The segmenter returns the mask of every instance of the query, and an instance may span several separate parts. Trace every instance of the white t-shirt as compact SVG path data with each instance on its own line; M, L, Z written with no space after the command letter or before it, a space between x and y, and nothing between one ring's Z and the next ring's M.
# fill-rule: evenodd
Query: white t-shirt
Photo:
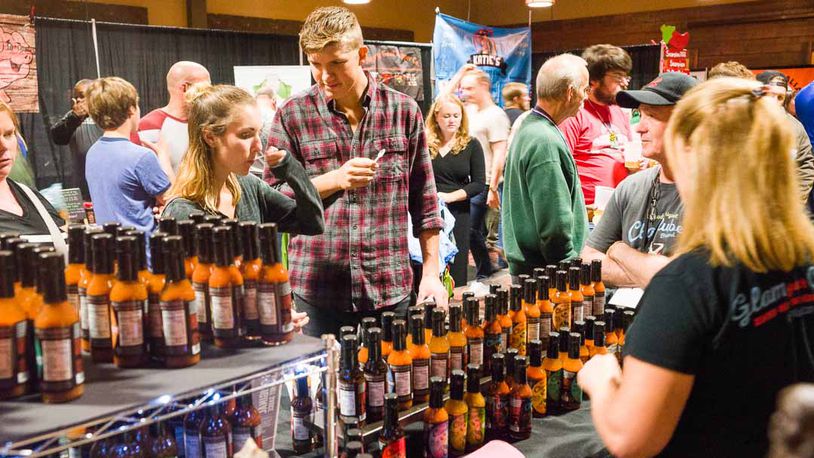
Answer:
M500 106L494 105L479 111L477 107L471 104L467 108L467 113L469 120L469 132L470 136L477 139L480 143L484 153L486 182L489 183L492 175L492 165L493 155L491 144L496 142L505 141L509 138L510 124L509 118Z
M139 130L138 134L140 139L149 141L157 144L163 138L169 150L171 163L173 170L177 172L180 163L189 145L188 129L186 120L182 120L171 115L160 109L155 109L142 118L139 123Z

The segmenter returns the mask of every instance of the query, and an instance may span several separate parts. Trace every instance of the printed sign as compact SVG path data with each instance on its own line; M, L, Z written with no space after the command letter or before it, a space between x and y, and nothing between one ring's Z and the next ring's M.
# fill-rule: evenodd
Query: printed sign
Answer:
M2 37L2 47L0 51L0 100L9 104L15 112L38 112L38 95L37 72L35 56L35 31L27 16L0 14L0 33Z

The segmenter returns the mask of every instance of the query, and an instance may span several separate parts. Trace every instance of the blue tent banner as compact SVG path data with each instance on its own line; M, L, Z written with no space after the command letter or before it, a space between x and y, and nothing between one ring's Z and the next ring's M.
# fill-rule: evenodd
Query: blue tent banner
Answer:
M437 13L433 39L433 56L435 72L435 95L447 83L464 64L472 63L491 76L492 84L492 96L495 102L502 106L501 90L508 82L517 82L526 83L531 89L531 37L530 28L499 28L485 26L469 22L448 15Z

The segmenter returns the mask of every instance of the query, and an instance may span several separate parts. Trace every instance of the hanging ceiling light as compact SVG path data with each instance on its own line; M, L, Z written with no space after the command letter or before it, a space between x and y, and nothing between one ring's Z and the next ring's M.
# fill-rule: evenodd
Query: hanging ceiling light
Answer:
M365 4L370 3L370 0L343 0L343 3L353 5Z
M556 0L526 0L526 3L527 7L532 8L537 8L552 7L554 4Z

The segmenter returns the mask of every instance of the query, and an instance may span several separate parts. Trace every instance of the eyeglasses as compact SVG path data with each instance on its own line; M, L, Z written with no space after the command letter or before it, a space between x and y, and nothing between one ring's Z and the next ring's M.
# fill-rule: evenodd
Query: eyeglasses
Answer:
M631 81L631 77L627 75L623 76L618 74L607 74L605 75L611 78L615 81L621 84L626 84L630 82Z

